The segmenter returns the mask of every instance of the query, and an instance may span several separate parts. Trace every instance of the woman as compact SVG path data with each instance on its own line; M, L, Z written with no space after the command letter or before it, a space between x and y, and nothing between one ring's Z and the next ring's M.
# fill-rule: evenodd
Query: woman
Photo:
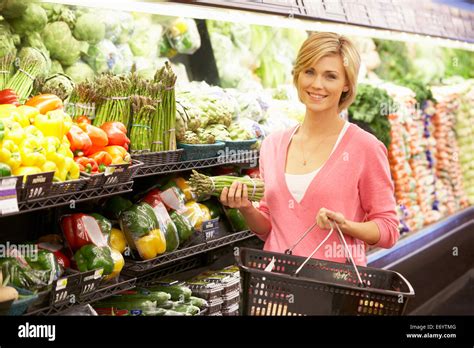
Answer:
M265 242L265 250L281 253L292 246L307 229L317 221L317 227L292 252L296 255L307 256L325 239L333 221L339 225L356 263L363 266L367 265L366 245L387 248L392 247L399 239L398 221L395 209L394 191L385 146L372 135L357 126L342 119L338 114L344 109L348 108L355 98L360 59L358 52L348 38L332 33L317 33L310 36L303 44L299 52L293 72L294 81L300 100L307 106L303 124L290 129L273 133L263 141L260 154L260 171L266 190L258 209L247 199L250 188L235 182L230 188L223 191L220 199L223 204L240 210L252 231ZM336 230L313 257L338 262L346 262L346 254Z

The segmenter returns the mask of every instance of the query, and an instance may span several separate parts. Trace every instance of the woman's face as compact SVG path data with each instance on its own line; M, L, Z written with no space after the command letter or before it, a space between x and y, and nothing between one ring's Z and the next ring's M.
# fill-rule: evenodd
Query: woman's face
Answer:
M304 69L299 73L297 85L298 93L301 100L306 106L310 110L314 112L321 112L334 109L337 111L340 98L343 92L348 91L348 87L346 83L345 72L342 59L340 55L330 55L322 58L317 62L311 66Z

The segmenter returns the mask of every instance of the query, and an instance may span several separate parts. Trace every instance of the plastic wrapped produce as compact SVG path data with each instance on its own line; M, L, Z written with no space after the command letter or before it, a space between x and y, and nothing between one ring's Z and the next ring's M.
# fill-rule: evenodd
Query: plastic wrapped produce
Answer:
M201 45L201 41L199 33L195 22L193 19L185 18L178 18L172 22L166 31L166 35L171 45L178 53L185 54L192 54L198 50Z

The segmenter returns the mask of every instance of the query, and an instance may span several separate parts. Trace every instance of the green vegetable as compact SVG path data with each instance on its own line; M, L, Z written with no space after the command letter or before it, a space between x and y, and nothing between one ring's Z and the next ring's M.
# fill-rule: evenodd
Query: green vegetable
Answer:
M172 309L174 304L174 302L169 300L168 300L164 302L159 305L158 306L163 309ZM171 295L169 294L167 295L171 297Z
M380 66L375 71L376 73L381 79L389 81L394 81L402 79L407 74L415 71L412 65L412 61L409 57L408 54L407 46L405 42L389 40L374 39L381 62Z
M32 32L23 37L22 42L22 46L25 47L32 47L37 49L44 53L49 58L50 54L43 41L40 33L36 32Z
M0 163L0 177L7 177L11 176L11 167L8 165L4 163Z
M170 217L175 225L177 229L178 234L180 243L182 243L189 239L192 235L194 231L192 226L188 219L179 214L175 211L173 211L170 215Z
M91 216L95 218L98 223L101 230L103 234L108 236L110 233L112 229L112 223L108 219L101 215L97 213L92 213Z
M204 299L197 297L191 296L188 302L190 304L194 306L199 308L201 311L209 306L208 302Z
M0 269L5 279L9 279L8 285L12 285L21 288L33 291L38 290L45 288L48 284L45 280L45 271L35 270L27 264L20 263L16 258L10 257L6 257L4 258L0 258Z
M46 283L50 284L61 275L61 270L59 265L55 256L52 252L46 250L40 249L35 255L27 254L24 257L27 262L32 269L40 271L45 271L44 274L43 279Z
M63 101L67 99L71 94L75 86L74 82L72 81L70 77L66 75L61 73L56 74L52 75L45 79L42 88L41 92L45 94L53 94L59 97Z
M48 22L64 22L68 25L71 30L73 29L76 21L76 15L74 11L66 5L47 3L42 3L41 5L46 13L48 18ZM79 12L77 8L76 11Z
M13 73L14 66L15 54L14 53L10 53L2 57L0 57L0 90L6 89L6 85L10 79ZM0 36L0 54L1 56L1 38Z
M193 305L190 305L182 303L175 303L172 308L173 311L184 313L192 315L196 315L200 313L200 308Z
M192 296L192 292L188 287L179 285L173 285L169 286L163 285L155 285L151 287L150 286L150 290L156 291L160 291L165 292L171 295L171 299L174 301L178 301L182 300L187 301Z
M169 222L166 227L163 231L166 239L166 251L168 252L175 251L179 246L180 240L177 228L173 222L174 221Z
M133 206L133 204L131 201L120 196L113 196L107 200L104 206L104 211L106 214L108 216L115 219L118 219L121 213L126 210Z
M183 316L190 315L190 314L182 312L178 312L173 310L167 310L164 315L165 316Z
M50 74L63 73L64 73L64 71L60 62L56 60L52 60L51 63L51 65ZM70 76L71 78L73 77L69 74L66 75ZM72 80L76 82L78 81Z
M238 209L234 208L224 208L227 217L229 221L234 232L238 232L248 230L249 228L242 214Z
M37 0L1 0L0 3L0 11L2 16L7 19L11 19L21 17L31 3L35 2Z
M66 67L65 74L68 75L74 82L79 83L88 80L92 81L95 77L95 73L93 69L87 64L80 60L75 63L67 68Z
M45 26L48 20L45 10L39 5L34 3L30 3L27 7L21 16L17 18L10 21L12 27L17 34L24 35L28 33L41 31Z
M152 231L158 229L159 225L154 210L148 203L142 202L131 206L120 214L119 223L120 221L121 230L128 236L132 236L135 238L139 238L147 235Z
M223 213L222 205L220 203L213 199L209 199L201 203L208 207L209 210L211 215L211 219L215 219L220 217Z
M81 41L86 41L91 44L95 44L104 39L105 35L105 26L102 21L101 18L93 13L86 13L77 18L73 34L75 38Z
M73 37L70 29L67 23L63 22L54 22L47 24L42 32L43 41L46 47L49 51L52 58L58 60L63 65L68 66L72 65L79 60L81 52L87 51L87 43L78 41Z
M264 182L260 179L252 179L248 177L220 176L209 177L193 170L189 182L189 184L197 196L213 195L219 197L223 189L231 186L233 182L238 181L243 184L247 185L248 191L248 199L252 201L258 201L262 199L264 194ZM252 191L255 184L255 192Z
M107 247L100 247L90 244L82 247L75 253L74 257L79 271L84 272L98 269L103 268L103 275L111 274L114 268L114 262L112 258L110 248L106 246Z
M131 37L130 36L129 44L134 56L151 57L149 58L156 57L158 52L158 44L151 44L153 43L157 43L157 38L160 38L162 35L162 27L159 25L151 23L147 19L143 19L135 22L135 29Z

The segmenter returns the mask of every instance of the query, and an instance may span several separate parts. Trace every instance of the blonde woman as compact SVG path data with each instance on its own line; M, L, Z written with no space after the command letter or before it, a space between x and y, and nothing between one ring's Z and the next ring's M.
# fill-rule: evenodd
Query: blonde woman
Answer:
M365 266L367 262L365 250L367 245L390 248L397 242L399 235L393 184L391 179L386 147L372 135L357 126L342 119L338 114L353 102L356 94L360 57L353 44L346 37L333 33L314 33L305 41L299 51L293 73L294 83L301 101L307 107L304 122L296 127L271 134L261 145L260 170L267 191L257 210L248 199L248 188L238 182L223 191L220 198L222 203L240 210L252 231L265 242L264 250L282 252L291 247L316 219L318 227L303 240L293 251L294 255L307 256L324 240L333 221L338 224L357 264ZM345 263L346 255L337 233L333 233L316 254L315 258Z

